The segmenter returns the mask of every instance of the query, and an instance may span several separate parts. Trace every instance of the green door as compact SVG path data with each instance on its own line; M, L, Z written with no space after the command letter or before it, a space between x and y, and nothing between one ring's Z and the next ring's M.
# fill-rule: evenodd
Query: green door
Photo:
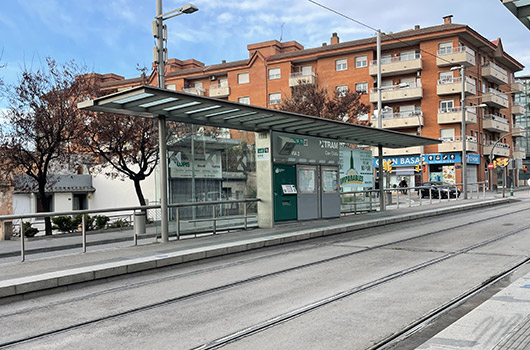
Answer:
M274 221L282 221L297 220L297 203L296 170L295 165L274 164L273 170L274 174Z

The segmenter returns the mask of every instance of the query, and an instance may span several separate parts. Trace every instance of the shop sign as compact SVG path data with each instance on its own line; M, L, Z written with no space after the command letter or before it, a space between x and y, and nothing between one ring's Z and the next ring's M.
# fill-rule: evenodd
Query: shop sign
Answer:
M173 178L203 178L222 179L221 152L200 153L195 153L193 161L191 155L191 150L188 149L177 152L169 152L169 175ZM192 169L192 164L193 166L193 172Z
M467 153L466 155L467 163L472 164L480 164L480 155L471 153Z

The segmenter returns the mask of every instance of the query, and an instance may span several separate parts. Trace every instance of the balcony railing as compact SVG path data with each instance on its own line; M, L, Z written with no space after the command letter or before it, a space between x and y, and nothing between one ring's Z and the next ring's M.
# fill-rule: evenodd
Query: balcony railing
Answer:
M420 83L409 83L405 86L401 86L399 85L383 87L381 88L382 92L382 102L393 102L408 101L417 99L421 99L423 96L423 91L422 87ZM370 102L373 103L377 102L377 88L372 88L370 91Z
M462 81L461 77L455 77L453 78L446 78L438 80L437 87L437 94L439 95L454 94L461 93L462 89ZM476 95L476 86L474 80L466 76L465 89L466 94Z
M424 125L423 115L420 108L410 111L395 113L382 113L382 127L388 129L394 129L416 127ZM372 123L377 125L377 118L374 116L371 118L376 121Z
M499 132L509 132L509 124L508 120L497 115L489 114L484 116L483 127L485 129L490 131Z
M404 155L419 154L423 154L424 152L424 146L411 146L413 147L397 148L383 148L383 156L393 156ZM377 146L372 148L372 153L373 157L378 157L378 150Z
M225 97L229 96L230 92L230 89L228 83L221 83L219 84L214 84L210 85L209 92L209 96L212 97Z
M515 104L513 105L511 110L512 114L517 115L521 115L525 114L525 107L521 104Z
M453 107L451 108L442 108L438 110L438 124L442 124L461 123L462 119L462 111L461 107ZM473 124L477 122L476 108L472 107L466 107L465 114L465 120L466 124Z
M196 95L203 96L205 95L206 90L202 88L198 87L194 87L190 88L185 88L184 87L183 92Z
M313 71L309 74L300 72L295 72L290 74L289 81L289 86L291 87L296 86L302 84L316 84L317 80L317 76Z
M457 137L440 138L442 141L442 143L438 145L438 152L461 152L463 148L463 144L461 136L455 136ZM466 138L466 151L473 152L478 152L478 148L477 141L476 137L471 136L467 135Z
M489 62L482 66L482 76L487 79L499 85L503 85L508 83L508 74L506 70L492 62Z
M465 46L460 46L456 47L452 47L439 49L437 53L437 65L440 66L460 65L471 66L475 66L475 52L469 48Z
M505 156L506 157L510 156L510 145L500 142L496 143L492 141L489 141L484 144L484 154L489 155L491 154L493 149L493 155ZM495 146L495 148L492 147Z
M482 102L488 105L489 106L497 108L508 108L509 104L508 97L503 93L502 92L492 88L488 88L486 93L482 95Z
M522 82L523 81L517 80L511 84L511 91L517 93L517 92L521 93L524 92L524 86Z
M419 53L407 54L389 58L381 58L381 73L383 76L412 73L422 69L422 61L421 56ZM374 61L370 61L369 68L369 75L377 75L378 71L377 64L377 60L372 60Z

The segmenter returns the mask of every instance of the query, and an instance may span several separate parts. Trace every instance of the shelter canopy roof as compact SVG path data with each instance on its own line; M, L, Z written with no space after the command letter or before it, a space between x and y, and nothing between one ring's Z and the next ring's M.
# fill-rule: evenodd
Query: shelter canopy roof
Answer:
M396 148L436 144L441 142L439 140L348 123L248 105L148 86L141 86L92 100L88 100L78 104L78 108L94 111L152 118L164 116L167 120L216 127L227 128L258 132L273 131L284 132L330 139L356 144L372 146L381 146L389 148Z

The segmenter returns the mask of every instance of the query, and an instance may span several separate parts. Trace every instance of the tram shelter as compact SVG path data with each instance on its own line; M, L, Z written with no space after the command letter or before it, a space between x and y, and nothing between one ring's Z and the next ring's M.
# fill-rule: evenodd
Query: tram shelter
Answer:
M339 204L338 171L334 158L340 142L377 147L379 156L379 164L382 164L382 148L398 148L438 144L439 140L387 130L248 105L149 86L141 86L79 103L79 109L157 119L161 128L165 127L165 120L206 126L250 131L255 133L257 191L258 203L258 226L266 228L273 227L275 222L286 218L305 219L340 216ZM167 169L166 146L160 143L160 161L165 163L166 171L160 171L160 184L168 184ZM321 179L307 186L307 191L298 191L297 184L300 174L304 174L305 179ZM161 198L168 198L167 186L161 186ZM290 210L296 210L296 214L285 214ZM295 197L301 205L293 205ZM379 177L382 178L382 167L379 167ZM167 211L167 206L162 205L162 212ZM162 222L162 237L164 237L164 226ZM381 201L381 209L384 209L384 201ZM379 191L383 191L381 180ZM307 148L304 153L298 151ZM165 136L165 129L160 133ZM308 171L314 174L310 177Z

